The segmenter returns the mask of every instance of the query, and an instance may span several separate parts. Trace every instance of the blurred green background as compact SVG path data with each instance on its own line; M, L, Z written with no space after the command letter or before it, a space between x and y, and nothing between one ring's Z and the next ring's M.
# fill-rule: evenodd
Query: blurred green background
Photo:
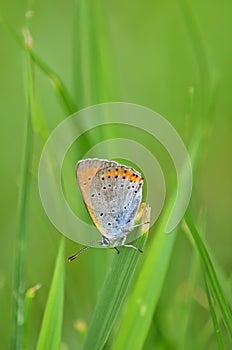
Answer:
M187 148L196 141L196 135L203 135L203 141L196 155L197 165L194 170L192 204L196 216L203 212L205 219L205 242L219 272L221 281L231 303L232 229L232 165L231 161L232 75L232 1L155 1L147 0L142 3L131 1L98 1L97 5L89 0L90 10L81 5L83 1L19 1L1 2L0 11L22 39L22 28L29 27L33 41L33 49L44 62L58 74L72 97L78 109L97 103L116 101L130 102L146 106L158 112L172 124L185 142ZM0 297L1 322L0 333L0 349L9 349L12 332L12 305L16 240L19 221L18 208L25 137L27 107L26 54L3 25L0 29L1 52L0 57L1 145L1 174ZM143 349L218 349L217 342L213 332L201 273L198 271L189 311L185 345L180 343L179 324L183 322L192 259L197 262L197 255L181 229L176 232L176 239L163 289ZM32 302L30 321L28 325L28 349L35 349L51 281L61 235L53 226L43 210L38 193L38 164L43 145L47 136L42 137L35 120L27 187L29 192L26 202L25 290L39 283L41 287ZM84 334L75 325L79 320L88 326L97 300L99 291L113 256L115 252L91 249L76 262L66 265L64 314L62 334L62 349L79 349ZM34 81L38 115L44 122L49 133L74 110L69 112L63 108L47 76L36 67ZM79 206L80 197L73 181L72 167L94 143L107 137L122 136L136 137L146 141L146 136L136 135L133 130L116 130L109 127L90 131L77 146L76 153L72 151L70 164L65 169L67 193L74 193L70 200L74 206ZM168 170L170 165L164 152L158 144L152 150ZM66 239L66 256L72 254L79 246ZM26 20L25 13L29 10L34 12ZM150 231L150 236L155 235L155 227Z

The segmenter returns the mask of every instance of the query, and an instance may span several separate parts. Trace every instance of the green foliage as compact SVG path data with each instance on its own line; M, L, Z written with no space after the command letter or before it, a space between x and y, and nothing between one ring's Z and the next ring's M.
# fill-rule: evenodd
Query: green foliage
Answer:
M132 280L136 272L136 268L141 257L141 253L133 249L121 249L120 255L115 257L112 262L111 267L103 285L91 322L90 326L83 345L83 349L89 349L94 348L99 349L103 349L108 338L115 321ZM136 246L142 249L144 248L147 236L142 225L140 226L141 236L137 241ZM145 206L143 214L139 222L142 223L149 222L150 218L149 211L151 210Z
M63 307L64 293L64 238L62 238L61 241L53 277L47 302L43 319L43 322L41 326L38 342L36 349L38 350L49 349L54 350L59 348L61 340L62 334Z
M192 2L181 0L177 3L160 3L149 0L142 5L131 2L93 2L81 0L74 3L64 3L59 1L54 4L42 1L27 9L21 1L17 8L9 2L2 4L0 21L2 49L0 60L1 78L1 148L2 218L0 266L0 310L5 317L0 333L2 348L20 349L70 349L74 348L93 349L205 349L230 349L232 344L231 293L231 167L230 156L231 144L231 69L232 49L227 43L232 31L230 14L232 10L231 3ZM120 138L133 139L142 144L158 159L164 171L168 194L162 216L150 229L148 241L145 234L135 243L145 247L143 255L133 250L123 249L115 256L111 250L91 249L71 264L65 261L64 246L66 242L68 254L76 249L75 244L61 238L43 211L38 192L38 165L42 148L52 130L63 120L78 109L91 105L110 101L124 101L145 105L161 113L177 130L187 146L193 165L193 190L190 208L186 212L184 222L168 235L163 232L175 195L175 171L163 148L145 133L134 128L111 125L96 128L83 134L71 149L63 164L62 181L67 201L73 204L75 213L88 220L84 207L81 202L73 174L75 162L97 143L106 140ZM202 211L206 213L204 229L198 219ZM42 285L38 292L32 287ZM76 127L82 130L84 122ZM107 121L107 114L101 118Z

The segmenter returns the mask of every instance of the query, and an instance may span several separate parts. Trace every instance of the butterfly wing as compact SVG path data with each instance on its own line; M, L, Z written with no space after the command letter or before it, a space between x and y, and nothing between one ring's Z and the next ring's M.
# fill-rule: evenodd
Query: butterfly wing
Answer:
M96 217L94 209L92 207L90 200L91 199L90 194L90 190L93 179L96 174L100 169L115 165L115 166L119 164L117 162L100 159L95 158L93 159L87 159L81 160L77 163L76 170L76 176L82 197L89 213L94 223L102 234L102 230Z
M96 172L92 180L89 191L89 202L97 223L97 227L100 228L101 233L110 240L115 241L120 237L124 237L130 231L133 226L135 217L140 205L142 197L142 189L143 179L140 173L131 168L118 164L105 164L100 170Z

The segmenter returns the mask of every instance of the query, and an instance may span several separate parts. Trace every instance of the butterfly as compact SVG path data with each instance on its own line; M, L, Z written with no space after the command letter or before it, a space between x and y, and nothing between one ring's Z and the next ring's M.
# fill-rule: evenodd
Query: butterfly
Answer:
M115 248L119 253L118 246L130 247L140 251L140 249L130 244L126 244L127 235L136 225L134 224L135 218L140 206L142 197L142 188L144 179L140 173L134 169L116 162L97 158L80 160L77 164L76 171L76 176L80 191L84 202L92 220L102 235L100 245ZM92 242L68 258L69 262L73 260L85 250L92 246Z

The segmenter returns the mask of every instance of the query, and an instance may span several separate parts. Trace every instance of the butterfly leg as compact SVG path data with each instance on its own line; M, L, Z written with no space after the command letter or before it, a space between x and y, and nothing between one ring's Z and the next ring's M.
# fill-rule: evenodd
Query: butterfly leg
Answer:
M104 236L102 236L102 238L101 245L106 246L110 246L110 242L108 238ZM116 251L118 255L120 252L119 250L116 246L113 247Z
M137 227L144 226L142 225L150 224L150 221L146 221L148 222L144 222L139 224L133 225L133 229Z
M120 244L121 246L134 249L140 252L141 253L143 253L143 251L139 248L133 245L127 244L125 244L127 236L126 238L126 235L124 236L123 237ZM117 243L119 243L118 241Z
M114 249L115 249L118 255L120 252L119 250L115 245Z
M136 250L141 253L143 253L143 249L142 251L141 249L137 247L132 245L127 244L122 246L130 248L132 248Z

